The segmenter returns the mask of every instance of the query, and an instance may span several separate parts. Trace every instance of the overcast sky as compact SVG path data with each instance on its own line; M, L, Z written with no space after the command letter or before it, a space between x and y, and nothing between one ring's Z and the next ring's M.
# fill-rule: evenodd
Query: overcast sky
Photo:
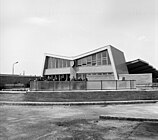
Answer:
M25 72L26 75L41 75L44 57L44 53L49 53L67 56L75 56L107 45L111 45L123 51L125 55L126 61L128 61L140 58L152 65L158 70L158 0L0 0L0 74L4 73L11 74L12 70L12 66L14 62L18 61L19 63L15 65L15 73L18 74Z

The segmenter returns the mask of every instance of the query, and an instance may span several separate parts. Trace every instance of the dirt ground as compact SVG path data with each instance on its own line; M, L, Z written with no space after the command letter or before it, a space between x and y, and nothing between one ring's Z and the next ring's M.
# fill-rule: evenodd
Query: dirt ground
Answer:
M10 106L8 105L0 106L0 140L158 140L158 122L144 122L130 121L108 120L100 120L99 117L101 115L126 116L142 117L149 118L158 118L158 104L137 104L133 105L120 105L98 106L52 106Z

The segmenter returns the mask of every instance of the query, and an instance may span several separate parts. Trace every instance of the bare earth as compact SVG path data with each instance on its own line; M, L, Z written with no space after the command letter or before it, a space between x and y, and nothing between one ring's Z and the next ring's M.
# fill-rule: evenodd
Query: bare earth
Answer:
M158 104L134 104L130 105L120 105L98 106L37 106L10 106L8 105L0 106L0 140L158 140L158 122L138 122L134 121L104 120L100 120L99 117L101 115L107 115L129 117L158 118Z

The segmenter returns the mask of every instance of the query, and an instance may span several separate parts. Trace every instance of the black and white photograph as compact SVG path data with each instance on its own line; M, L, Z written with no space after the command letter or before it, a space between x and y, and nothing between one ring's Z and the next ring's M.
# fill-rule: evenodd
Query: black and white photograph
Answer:
M158 140L158 0L0 0L0 140Z

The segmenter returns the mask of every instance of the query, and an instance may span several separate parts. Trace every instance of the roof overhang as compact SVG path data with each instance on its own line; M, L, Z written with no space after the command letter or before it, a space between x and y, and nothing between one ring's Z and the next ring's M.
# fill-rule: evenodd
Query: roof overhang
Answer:
M148 63L147 62L140 59L137 59L132 61L126 62L126 64L130 75L131 74L136 74L140 73L138 74L143 73L152 73L154 78L158 78L158 70L157 70L152 66Z
M48 56L49 57L53 57L57 58L70 60L74 60L85 57L92 54L102 51L103 51L109 48L111 45L107 45L109 46L106 46L93 50L80 55L70 57L57 55L53 54L45 53L45 57Z
M45 58L46 56L51 57L58 58L62 59L73 60L73 57L62 56L53 54L45 53Z

